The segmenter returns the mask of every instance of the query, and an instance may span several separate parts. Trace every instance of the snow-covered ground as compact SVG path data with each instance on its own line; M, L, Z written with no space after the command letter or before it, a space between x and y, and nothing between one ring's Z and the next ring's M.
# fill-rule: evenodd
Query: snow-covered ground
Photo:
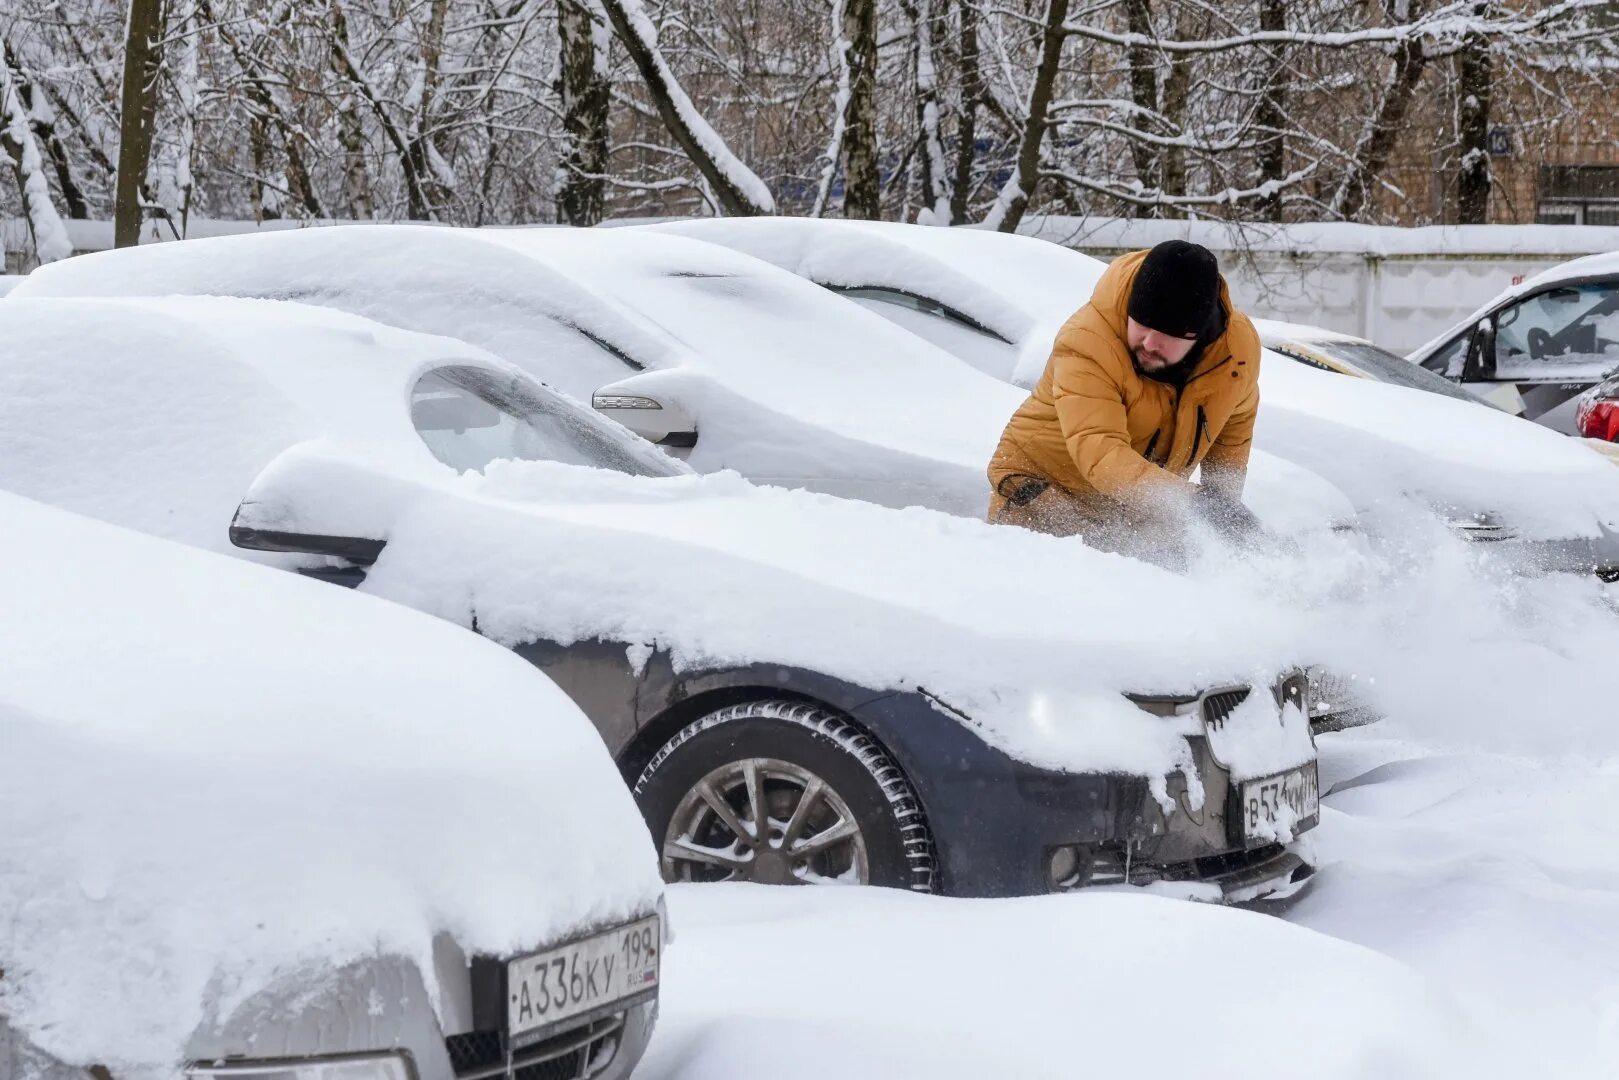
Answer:
M1281 917L1117 892L996 901L950 900L867 890L772 890L748 887L676 887L669 898L679 940L668 954L662 1022L639 1076L653 1080L755 1076L840 1078L1125 1075L1176 1077L1607 1077L1619 1059L1619 827L1609 810L1619 798L1619 761L1440 751L1431 744L1370 728L1322 739L1324 821L1316 836L1323 867L1312 889Z

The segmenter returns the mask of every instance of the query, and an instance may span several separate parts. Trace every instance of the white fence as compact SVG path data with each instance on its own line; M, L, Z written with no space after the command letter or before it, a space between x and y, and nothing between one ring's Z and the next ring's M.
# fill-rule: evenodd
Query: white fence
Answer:
M1399 228L1334 223L1231 227L1216 222L1056 217L1027 218L1021 231L1106 259L1171 238L1191 239L1218 253L1238 306L1252 314L1315 325L1362 336L1402 353L1424 344L1521 279L1580 255L1619 250L1619 227L1506 225Z

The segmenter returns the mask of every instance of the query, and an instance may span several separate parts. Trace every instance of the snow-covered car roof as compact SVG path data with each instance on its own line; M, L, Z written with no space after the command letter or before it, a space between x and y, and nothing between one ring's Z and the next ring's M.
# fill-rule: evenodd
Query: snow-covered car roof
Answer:
M981 432L972 419L987 399L1009 416L1022 396L952 356L770 264L700 241L633 230L509 229L464 230L402 226L359 226L216 238L99 253L43 267L14 296L221 294L293 299L354 312L397 327L452 336L497 354L560 390L584 398L603 385L645 372L645 389L670 396L693 415L704 434L691 459L699 469L742 467L750 474L790 483L805 476L806 464L849 479L908 477L918 502L927 492L955 491L966 476L980 477L998 432ZM984 496L977 486L957 510L977 513ZM924 353L934 377L917 380L917 361Z
M333 361L300 366L310 375L271 381L272 359L242 361L166 310L217 309L216 326L270 339L276 305L251 301L154 299L138 301L38 300L0 306L0 485L146 530L219 548L240 501L245 527L278 529L296 513L305 532L387 539L362 588L467 626L507 645L538 636L564 644L591 638L665 650L682 669L739 662L797 666L879 691L925 689L966 714L986 740L1025 760L1055 766L1162 776L1184 758L1186 742L1174 725L1147 724L1121 693L1194 690L1234 682L1268 685L1301 658L1285 609L1254 611L1244 634L1206 634L1235 617L1227 589L1066 541L919 509L901 511L804 492L755 487L734 474L639 476L549 462L500 462L464 476L404 447L421 442L407 424L407 386L390 388L404 425L395 439L376 422L369 442L338 430L348 392ZM332 427L312 426L298 406L311 395L327 397ZM358 330L368 324L318 311L293 317ZM381 348L404 349L410 334L373 327ZM442 343L423 339L414 347L433 357ZM321 355L332 357L340 342L320 338ZM143 341L140 350L113 350L117 341ZM255 312L266 321L239 323L235 314ZM1165 609L1185 614L1166 626Z
M1467 317L1409 353L1408 357L1414 362L1420 362L1463 330L1477 323L1497 307L1510 301L1562 283L1609 276L1619 278L1619 252L1604 252L1573 259L1538 273L1502 291Z
M393 955L416 963L431 994L435 935L450 934L467 956L532 950L592 925L649 912L661 891L656 859L641 819L596 731L558 687L519 658L460 629L373 598L153 538L0 492L0 648L7 660L0 691L0 804L0 1023L62 1063L107 1065L114 1075L173 1075L198 1024L223 1020L262 988L293 976L315 994L340 965Z
M418 376L443 364L470 364L517 376L516 368L465 342L402 331L334 310L285 302L209 297L41 299L13 296L0 309L0 336L8 344L0 363L10 392L0 398L0 429L6 433L7 451L0 465L0 486L190 545L231 552L225 525L256 475L275 454L303 440L322 438L367 445L390 456L394 469L432 474L442 468L411 425L408 398ZM571 405L576 421L614 439L621 452L655 471L684 471L681 465L583 405ZM140 401L145 422L129 424L131 401Z
M1043 240L971 229L911 226L899 223L793 218L748 218L664 222L639 228L688 236L750 254L819 284L849 288L874 286L924 295L946 305L1013 344L1048 330L1052 311L1066 309L1070 314L1087 300L1106 264L1092 259L1073 259L1073 254Z

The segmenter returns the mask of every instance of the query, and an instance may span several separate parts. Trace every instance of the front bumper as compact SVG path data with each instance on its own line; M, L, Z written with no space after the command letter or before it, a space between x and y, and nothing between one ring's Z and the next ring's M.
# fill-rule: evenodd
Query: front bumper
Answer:
M656 996L604 1017L582 1020L534 1044L509 1052L503 1028L504 1002L478 1000L486 995L475 985L485 964L504 969L498 961L469 961L445 934L433 949L439 1001L435 1011L416 963L395 955L350 964L312 986L308 973L286 979L253 996L226 1019L194 1032L185 1054L201 1077L216 1065L276 1063L292 1066L314 1060L393 1053L404 1057L411 1080L489 1080L521 1077L527 1080L624 1080L644 1053L658 1013Z
M1307 886L1317 869L1301 846L1271 845L1168 864L1126 860L1118 850L1093 854L1085 881L1075 879L1054 883L1055 891L1071 891L1080 887L1127 885L1163 892L1188 899L1234 904L1290 899Z
M1164 813L1145 778L1103 773L1069 773L1040 768L1011 757L978 739L965 723L936 710L917 694L883 696L856 711L856 718L878 733L901 760L928 816L941 891L953 896L995 897L1043 894L1094 885L1161 882L1207 886L1188 890L1209 899L1238 903L1297 891L1314 870L1296 850L1266 850L1266 843L1244 841L1236 808L1240 786L1216 759L1205 736L1188 736L1204 799L1195 806L1179 773L1168 781L1173 812ZM1298 823L1296 837L1315 825L1312 819ZM1212 693L1195 700L1201 710L1217 695Z

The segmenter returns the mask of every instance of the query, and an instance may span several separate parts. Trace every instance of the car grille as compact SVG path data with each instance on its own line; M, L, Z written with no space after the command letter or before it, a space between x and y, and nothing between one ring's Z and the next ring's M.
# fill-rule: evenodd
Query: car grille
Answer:
M586 1080L606 1068L616 1054L625 1016L620 1014L554 1036L546 1040L514 1051L508 1071L504 1033L489 1030L446 1036L445 1043L456 1080L485 1080L489 1078L508 1078L512 1080Z
M1237 878L1284 855L1287 851L1282 844L1272 844L1247 850L1233 851L1175 863L1152 863L1137 859L1130 863L1127 871L1123 853L1116 850L1094 851L1087 873L1075 876L1060 892L1083 886L1126 884L1143 885L1159 881L1200 881L1218 883L1224 879Z
M1246 687L1211 692L1203 698L1204 721L1207 727L1216 730L1222 727L1225 721L1235 709L1249 697L1251 690Z

